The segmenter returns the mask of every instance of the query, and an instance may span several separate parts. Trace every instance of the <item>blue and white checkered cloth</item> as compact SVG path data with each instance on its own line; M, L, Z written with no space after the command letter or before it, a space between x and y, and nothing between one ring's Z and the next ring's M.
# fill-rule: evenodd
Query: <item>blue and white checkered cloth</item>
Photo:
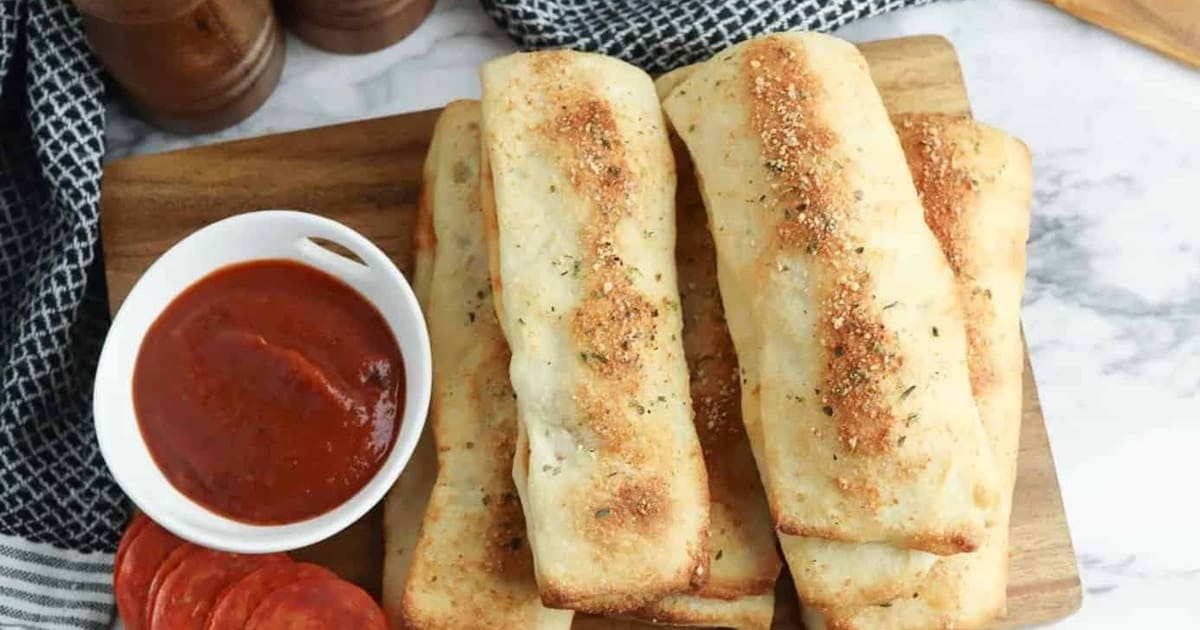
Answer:
M103 90L99 67L85 43L78 15L68 0L0 0L0 626L43 628L106 628L112 619L111 560L127 510L123 495L107 472L96 443L90 412L93 372L108 318L101 261L98 255L98 207L104 125Z
M853 21L904 7L928 3L933 0L481 0L489 15L524 49L567 48L601 53L620 58L655 74L705 59L728 46L764 33L797 30L828 32Z

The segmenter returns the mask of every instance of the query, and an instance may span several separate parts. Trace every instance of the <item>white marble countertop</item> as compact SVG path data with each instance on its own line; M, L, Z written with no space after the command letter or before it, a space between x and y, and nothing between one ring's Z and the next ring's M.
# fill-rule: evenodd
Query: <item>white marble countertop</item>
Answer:
M1200 425L1200 74L1032 0L974 0L909 9L852 25L838 34L857 41L936 32L949 38L958 49L976 116L1023 137L1035 155L1036 184L1024 322L1086 592L1082 611L1059 625L1063 628L1200 628L1200 514L1194 484L1200 480ZM229 131L184 139L153 130L118 108L110 121L109 158L436 107L453 98L478 97L477 66L483 61L514 49L472 0L441 0L430 19L407 40L387 50L361 57L341 57L317 51L292 38L288 42L288 60L280 87L258 113Z

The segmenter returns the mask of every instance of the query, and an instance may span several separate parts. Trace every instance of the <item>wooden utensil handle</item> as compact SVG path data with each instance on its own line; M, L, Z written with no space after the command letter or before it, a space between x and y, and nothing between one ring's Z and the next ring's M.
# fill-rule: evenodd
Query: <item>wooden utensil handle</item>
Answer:
M1194 67L1200 68L1200 4L1192 0L1045 0L1051 4L1081 19Z

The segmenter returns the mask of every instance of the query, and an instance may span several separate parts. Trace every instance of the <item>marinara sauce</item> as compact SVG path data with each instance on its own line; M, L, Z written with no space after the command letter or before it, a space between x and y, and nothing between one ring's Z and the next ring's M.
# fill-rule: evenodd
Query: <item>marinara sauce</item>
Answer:
M394 444L403 405L404 377L401 351L383 316L360 293L332 276L302 264L284 260L262 260L228 266L207 275L174 299L151 326L141 345L134 372L133 397L140 430L158 467L178 490L201 505L229 518L256 524L283 524L317 516L342 504L362 488L380 468Z

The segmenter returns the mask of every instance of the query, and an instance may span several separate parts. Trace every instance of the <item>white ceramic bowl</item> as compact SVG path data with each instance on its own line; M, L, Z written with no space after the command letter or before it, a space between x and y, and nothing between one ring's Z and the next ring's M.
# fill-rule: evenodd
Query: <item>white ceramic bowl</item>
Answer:
M270 210L238 215L212 224L183 239L152 264L126 298L113 321L102 351L95 380L94 412L97 435L104 459L120 486L146 514L178 536L209 548L247 553L262 553L295 549L328 538L356 521L384 496L408 462L425 423L431 389L431 362L428 335L418 303L405 279L388 257L362 235L330 219L294 211ZM353 497L335 509L311 519L284 525L253 525L225 518L199 505L177 490L154 463L137 424L132 395L132 374L144 334L166 306L186 288L217 269L235 263L264 259L291 259L330 273L357 290L379 310L392 330L403 355L406 387L400 430L390 454L376 475ZM329 240L355 253L365 265L318 246L309 237Z

